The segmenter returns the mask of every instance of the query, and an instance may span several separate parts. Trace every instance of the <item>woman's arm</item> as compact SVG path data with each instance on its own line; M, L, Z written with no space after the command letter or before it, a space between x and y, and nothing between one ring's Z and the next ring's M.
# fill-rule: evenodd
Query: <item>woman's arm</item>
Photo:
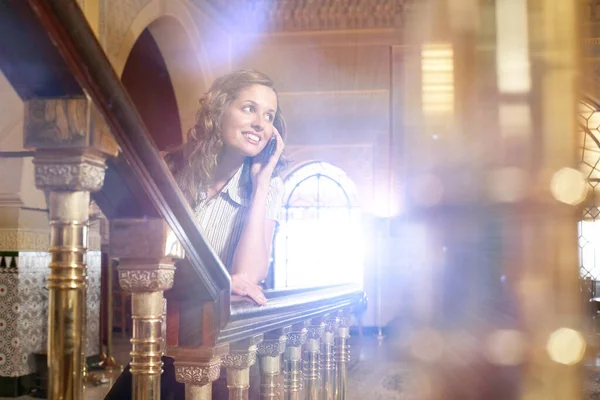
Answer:
M257 284L266 277L268 270L271 242L275 226L275 221L267 218L266 212L268 192L263 190L253 192L250 208L233 258L232 269L233 274L246 274L249 279L252 283Z
M278 141L275 153L267 160L255 159L251 168L252 180L252 192L250 206L242 232L233 257L231 269L232 273L232 292L248 296L260 304L265 304L266 300L258 283L266 277L268 270L271 245L275 227L275 222L274 218L278 211L284 188L281 179L277 178L272 181L273 170L283 150L283 142L278 132L274 129Z

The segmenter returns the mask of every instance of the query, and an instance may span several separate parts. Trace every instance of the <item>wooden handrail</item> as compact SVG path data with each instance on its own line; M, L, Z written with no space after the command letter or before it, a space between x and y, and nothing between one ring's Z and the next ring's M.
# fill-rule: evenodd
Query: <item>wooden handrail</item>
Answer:
M356 313L366 307L366 297L360 286L355 284L348 284L311 288L264 291L268 301L263 307L246 301L232 301L230 320L226 327L221 329L217 338L218 343L232 342L256 334L264 333L300 322L325 315L345 308L352 307Z

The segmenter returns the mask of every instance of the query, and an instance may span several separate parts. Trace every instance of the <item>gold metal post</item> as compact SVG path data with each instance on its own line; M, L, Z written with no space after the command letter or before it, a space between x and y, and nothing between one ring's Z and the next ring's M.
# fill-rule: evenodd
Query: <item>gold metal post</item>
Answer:
M161 343L160 337L162 330L161 326L163 305L163 292L133 292L132 297L132 312L133 326L131 360L131 372L133 376L133 386L132 391L134 399L160 399L160 376L162 372L162 355L160 351Z
M335 350L336 372L335 399L338 400L346 400L347 369L347 364L350 359L350 345L347 344L347 340L350 338L349 329L352 324L352 315L348 313L342 315L340 319L336 338L335 339Z
M48 334L49 396L50 400L83 399L82 368L82 333L85 308L85 289L87 274L85 259L86 253L89 192L79 191L77 192L49 192L49 204L51 233L49 251L51 255L50 272L47 285L49 293Z
M174 276L174 259L184 257L181 247L164 221L159 219L123 219L125 220L111 220L110 231L111 255L119 259L119 283L122 289L132 293L132 309L133 329L131 341L132 347L131 355L132 395L134 400L160 400L160 376L162 372L163 338L162 340L164 302L163 291L172 288Z
M325 327L325 323L319 319L312 322L308 327L307 339L304 350L303 369L306 385L305 398L308 400L318 400L320 392L320 364L319 360L320 354L320 340L323 334Z
M334 338L339 326L340 319L337 316L326 318L326 325L325 330L321 339L321 360L322 382L321 400L335 400L335 389L336 369L334 355Z
M217 356L207 361L175 361L175 372L177 381L185 384L185 400L212 400L212 383L219 378L221 366L221 357ZM227 351L227 347L223 350Z
M207 384L203 386L193 385L185 385L185 400L212 400L212 384Z
M291 326L282 329L268 333L263 341L258 344L258 348L259 364L261 373L260 396L261 399L280 400L280 388L279 379L281 354L285 351L287 338L286 334L291 330Z
M230 349L229 354L225 355L222 360L222 364L226 368L227 374L227 386L229 390L229 400L248 400L249 382L249 368L256 362L257 348L257 344L263 340L263 335L259 334L230 345Z
M308 322L292 326L292 331L287 336L286 349L284 355L284 374L283 378L284 386L284 400L300 400L303 385L302 366L302 345L306 342L308 331L306 328Z

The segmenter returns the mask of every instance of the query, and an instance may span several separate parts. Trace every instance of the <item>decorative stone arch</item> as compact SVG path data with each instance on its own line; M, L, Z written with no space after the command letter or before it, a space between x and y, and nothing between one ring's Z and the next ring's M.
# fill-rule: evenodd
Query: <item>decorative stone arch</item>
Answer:
M332 145L326 146L312 145L296 145L292 144L286 145L286 151L291 162L282 173L282 179L287 179L290 174L302 167L315 161L325 162L333 165L343 170L355 184L360 195L360 206L367 213L375 213L376 206L375 201L375 184L374 184L375 172L372 144L360 144L348 146L344 145Z
M129 56L135 44L146 28L154 39L164 59L173 87L177 103L182 130L181 134L185 137L185 133L193 125L199 96L207 90L213 78L206 49L202 43L200 31L189 9L180 0L152 0L135 15L116 52L112 58L113 65L118 75L122 75Z

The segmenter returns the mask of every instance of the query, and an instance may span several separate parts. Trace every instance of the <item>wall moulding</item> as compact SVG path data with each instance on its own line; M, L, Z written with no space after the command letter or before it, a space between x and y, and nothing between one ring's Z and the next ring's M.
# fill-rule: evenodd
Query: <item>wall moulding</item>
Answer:
M12 193L0 192L0 207L20 207L24 205L24 204L19 193Z
M48 227L48 230L31 230L9 229L0 229L0 251L21 251L44 252L48 251L49 245L49 235L50 231Z
M38 252L47 252L50 244L49 238L50 232L49 228L45 230L5 229L0 229L0 251L5 251ZM93 230L90 230L88 246L88 250L100 250L101 246L101 238L99 234Z
M263 26L270 31L298 31L362 29L388 28L401 27L413 8L414 0L358 0L350 2L344 2L337 0L323 0L316 2L309 0L277 0L273 1L257 0L209 0L208 3L219 13L232 23L237 25L239 30L254 32L257 26ZM194 0L199 6L205 1Z
M403 42L404 34L401 28L382 28L380 29L369 29L305 31L249 33L232 34L232 41L234 49L239 48L243 50L248 43L252 43L254 51L273 48L302 47L348 47L371 46L404 46Z

